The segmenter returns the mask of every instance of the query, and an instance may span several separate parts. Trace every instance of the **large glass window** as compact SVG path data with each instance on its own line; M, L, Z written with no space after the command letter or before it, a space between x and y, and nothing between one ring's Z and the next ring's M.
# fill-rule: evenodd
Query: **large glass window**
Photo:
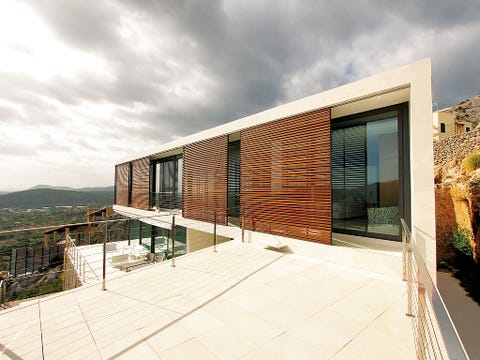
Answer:
M153 172L151 198L151 206L156 208L177 209L181 208L182 204L182 187L183 165L183 158L180 156L171 157L154 161L152 165Z
M400 178L401 160L399 149L399 137L400 119L398 110L392 110L359 117L334 122L332 128L331 158L332 162L332 214L334 231L370 234L374 236L383 237L391 239L398 239L400 228L400 219L403 208L402 199L400 199L402 182Z

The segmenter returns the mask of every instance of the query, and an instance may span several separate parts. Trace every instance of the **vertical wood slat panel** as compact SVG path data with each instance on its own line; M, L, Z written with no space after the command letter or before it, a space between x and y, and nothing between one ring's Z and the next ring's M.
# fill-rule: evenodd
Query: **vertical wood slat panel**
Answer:
M115 204L124 206L128 206L128 193L129 171L129 162L117 165L116 166L116 177L115 181L116 193Z
M132 207L145 210L149 210L149 203L150 181L150 161L149 157L145 157L132 161Z
M228 135L224 135L218 137L185 146L183 158L183 217L204 221L213 222L213 214L216 209L217 215L217 223L226 224L227 220L227 169L228 147Z
M251 230L329 244L331 243L331 179L330 156L330 108L325 108L260 125L241 132L241 208L245 209L245 227Z

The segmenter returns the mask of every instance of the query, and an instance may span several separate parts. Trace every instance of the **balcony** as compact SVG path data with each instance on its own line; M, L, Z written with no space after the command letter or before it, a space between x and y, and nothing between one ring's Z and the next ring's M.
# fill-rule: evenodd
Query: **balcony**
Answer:
M243 235L238 227L216 225L183 218L177 214L175 223L204 232L212 231L236 239L216 246L216 252L210 247L176 258L174 268L171 260L152 264L128 273L107 271L106 291L102 291L101 264L98 250L94 258L89 256L92 246L78 247L77 254L90 262L95 276L88 276L83 286L63 293L25 303L21 306L0 312L0 347L4 354L12 358L32 359L41 358L101 358L105 359L142 357L147 359L241 359L295 358L308 359L381 359L450 358L450 351L461 349L461 343L443 342L441 337L444 320L436 317L443 314L437 298L431 298L432 284L425 281L425 267L419 261L414 246L406 246L404 256L397 250L376 250L322 245L248 231ZM167 223L173 216L118 206L115 211L134 211L138 219ZM402 279L402 259L408 260L407 284ZM405 234L405 245L413 244ZM124 247L116 246L115 251L123 251ZM449 334L450 341L455 334Z

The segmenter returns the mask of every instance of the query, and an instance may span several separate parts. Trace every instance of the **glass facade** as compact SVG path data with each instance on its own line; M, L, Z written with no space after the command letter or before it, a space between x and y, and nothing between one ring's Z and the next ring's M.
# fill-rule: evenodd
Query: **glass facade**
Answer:
M153 226L151 226L151 249L155 249L152 251L158 254L161 253L164 259L169 259L172 257L173 249L173 243L171 230ZM186 246L186 227L176 225L175 228L174 239L175 237L175 257L180 256L186 254L187 249Z
M174 209L180 209L182 205L182 189L183 167L183 158L180 156L175 156L164 159L157 160L152 163L152 171L153 175L152 179L151 200L151 207L157 208Z
M403 192L401 188L402 184L400 175L401 161L399 143L401 127L399 114L398 110L389 110L359 117L342 119L337 119L332 123L331 146L332 178L332 218L334 231L356 233L399 240L400 224L403 208L400 197Z

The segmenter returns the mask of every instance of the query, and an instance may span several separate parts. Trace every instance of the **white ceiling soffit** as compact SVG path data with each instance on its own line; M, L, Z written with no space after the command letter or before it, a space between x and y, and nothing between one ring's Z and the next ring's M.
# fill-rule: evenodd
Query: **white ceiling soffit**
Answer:
M374 94L357 99L353 99L345 103L336 105L331 108L331 118L333 119L345 116L372 110L409 101L410 97L410 86L406 84L406 86L394 89L390 89L390 91L384 93Z

